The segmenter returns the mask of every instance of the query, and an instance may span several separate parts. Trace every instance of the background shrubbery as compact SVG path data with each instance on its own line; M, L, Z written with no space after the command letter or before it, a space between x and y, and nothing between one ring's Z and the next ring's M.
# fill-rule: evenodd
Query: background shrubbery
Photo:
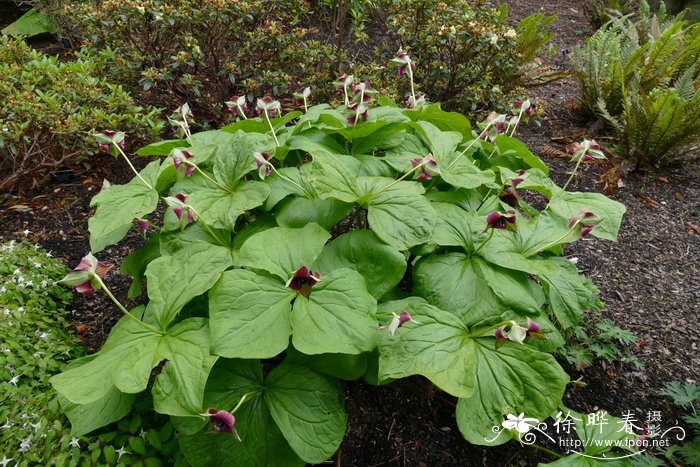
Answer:
M98 151L91 134L97 129L112 128L127 130L136 142L152 140L158 136L163 125L158 118L158 109L140 107L125 89L104 77L104 61L85 50L76 53L75 60L60 61L57 57L50 57L34 50L20 40L0 37L0 114L0 191L10 190L29 173L35 174L66 164L75 164Z

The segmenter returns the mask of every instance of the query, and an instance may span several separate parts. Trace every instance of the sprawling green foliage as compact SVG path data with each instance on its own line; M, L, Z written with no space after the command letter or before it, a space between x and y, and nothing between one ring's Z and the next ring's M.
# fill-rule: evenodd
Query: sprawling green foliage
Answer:
M0 191L6 191L14 187L24 176L35 175L63 164L74 164L97 152L90 135L98 128L108 127L130 131L136 144L157 137L163 125L156 120L158 109L139 107L123 88L104 78L103 61L85 51L77 53L75 61L60 62L57 57L50 57L32 49L21 40L2 36L0 40L0 158Z
M668 19L649 14L647 5L645 14L634 22L624 19L607 24L586 41L584 46L576 50L573 61L582 89L582 102L585 110L606 120L614 129L620 141L620 156L636 161L638 166L656 164L689 151L700 135L700 69L697 65L697 58L700 54L700 25L690 26L679 17Z
M565 344L560 332L576 325L595 298L572 264L559 256L563 245L589 234L614 241L625 207L597 193L567 192L549 180L547 167L511 134L527 107L511 119L510 135L491 131L505 116L490 120L478 135L465 117L427 104L404 110L389 104L365 110L350 101L365 102L367 87L353 85L348 106L333 108L325 104L270 119L275 102L258 102L262 117L142 148L140 155L170 155L150 162L129 184L107 188L92 200L97 209L89 224L94 254L123 239L135 219L149 218L153 228L147 246L129 256L121 269L134 277L133 294L141 293L145 279L148 303L125 313L100 351L51 379L55 389L75 407L100 407L98 412L71 410L68 414L74 426L106 424L131 395L151 389L155 411L173 416L185 457L195 466L225 462L238 465L299 465L322 462L334 453L344 436L346 415L338 379L364 378L377 384L420 373L449 394L459 397L457 420L465 439L478 444L502 444L516 435L512 431L492 440L492 430L508 414L524 412L541 420L552 414L560 402L569 378L550 353ZM100 289L106 286L93 257L70 277ZM521 189L544 195L549 202L540 212L517 195ZM233 432L233 419L216 419L221 410L235 413L235 429L240 437L206 434L207 417L213 430ZM162 220L155 212L162 199L166 207Z

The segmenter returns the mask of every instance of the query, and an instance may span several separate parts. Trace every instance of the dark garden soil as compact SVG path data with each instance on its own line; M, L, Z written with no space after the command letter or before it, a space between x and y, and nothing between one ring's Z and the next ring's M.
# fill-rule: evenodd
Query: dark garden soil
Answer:
M661 411L667 426L680 415L659 392L670 381L700 382L700 287L698 281L700 262L700 160L685 165L640 173L616 165L612 160L584 167L570 188L577 191L603 191L627 207L618 243L586 238L567 248L567 256L578 258L578 267L596 283L607 307L602 315L638 335L639 342L631 351L646 366L642 371L625 361L606 366L598 363L579 372L569 367L572 379L585 383L585 387L571 386L565 397L565 405L580 411L606 410L617 416L632 410L643 421L648 411ZM415 377L377 388L357 381L344 384L349 419L347 434L339 452L330 464L352 466L410 466L531 465L552 459L535 450L512 443L495 449L471 446L462 439L453 416L456 400L435 389L426 379ZM21 195L0 197L0 240L25 238L39 243L73 268L88 251L87 220L90 214L89 199L98 192L104 178L121 184L131 177L124 163L106 157L91 160L92 167L67 167L76 173L68 182L46 177L34 187L26 187ZM575 110L577 90L574 80L568 79L530 89L530 98L546 112L541 127L532 125L521 130L519 137L551 167L554 180L562 186L572 168L565 153L566 144L584 137L594 137L604 145L612 144L599 125L580 120ZM579 1L509 0L514 20L538 11L560 14L555 23L557 51L543 64L555 71L567 70L571 48L591 33ZM96 351L121 313L100 294L92 297L76 296L71 319L79 336L91 351ZM100 260L118 264L144 240L135 235L99 254ZM105 278L119 298L125 298L130 281L115 268Z

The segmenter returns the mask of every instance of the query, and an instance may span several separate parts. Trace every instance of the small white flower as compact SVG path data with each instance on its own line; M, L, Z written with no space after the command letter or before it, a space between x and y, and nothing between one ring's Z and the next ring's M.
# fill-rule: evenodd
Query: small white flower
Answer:
M525 418L523 413L516 417L512 414L507 414L507 420L503 421L502 424L503 427L510 430L515 429L518 433L523 434L527 433L531 428L539 423L539 420L532 418Z
M49 332L42 332L39 336L39 338L46 340L49 336Z
M40 284L40 285L42 288L46 288L48 287L48 283L47 280L42 280Z
M21 449L19 449L21 453L24 453L32 449L33 445L31 436L29 436L21 441L20 448Z
M25 308L22 306L21 306L17 308L17 311L21 313L24 313L25 312Z
M11 427L13 426L10 421L9 418L7 418L5 424L1 426L0 425L0 429L12 428Z
M25 284L26 287L33 287L33 282L31 279L29 282L28 280Z
M571 257L570 259L569 257L569 261L573 264L575 265L577 264L579 259L577 258L579 257Z
M504 35L504 37L511 39L512 39L516 38L517 34L515 30L513 29L508 29Z
M0 467L7 467L7 465L14 459L12 458L7 458L3 453L3 457L1 461L0 459ZM4 130L6 130L5 128Z
M9 316L11 314L11 310L7 308L3 310L3 312L5 316Z
M13 272L13 276L17 275L21 275L21 273L22 273L20 268L16 268Z
M26 420L30 418L30 416L26 413L22 413L20 416L20 417L22 420Z
M5 286L2 286L0 289L0 294L5 293L7 290Z
M20 375L15 375L10 379L9 384L11 384L15 386L17 386L18 380L19 382Z
M76 448L80 448L79 439L74 437L73 437L69 443L69 446L76 447Z
M38 358L42 355L44 355L44 352L39 351L35 352L33 355L32 354L33 358Z
M121 448L115 451L118 455L118 460L125 454L131 454L130 451L124 449L124 446L121 447Z
M25 230L21 232L26 236L31 233L33 232L28 229L25 229ZM37 246L36 244L35 247Z
M47 252L46 251L46 255L47 257L51 257L53 256L51 252L51 251Z
M41 427L41 421L40 421L36 423L28 423L28 425L32 427L36 433Z

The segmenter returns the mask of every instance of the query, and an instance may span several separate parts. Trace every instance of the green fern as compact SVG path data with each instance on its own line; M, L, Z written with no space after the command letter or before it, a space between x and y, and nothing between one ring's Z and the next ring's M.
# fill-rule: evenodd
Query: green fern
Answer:
M585 111L606 121L614 130L619 140L620 156L636 161L637 168L661 163L688 153L696 148L695 144L700 138L700 68L697 63L700 52L700 25L688 26L681 16L667 18L663 8L657 15L651 14L647 4L643 2L634 22L628 17L622 17L605 25L575 51L573 64L582 89L582 106Z

